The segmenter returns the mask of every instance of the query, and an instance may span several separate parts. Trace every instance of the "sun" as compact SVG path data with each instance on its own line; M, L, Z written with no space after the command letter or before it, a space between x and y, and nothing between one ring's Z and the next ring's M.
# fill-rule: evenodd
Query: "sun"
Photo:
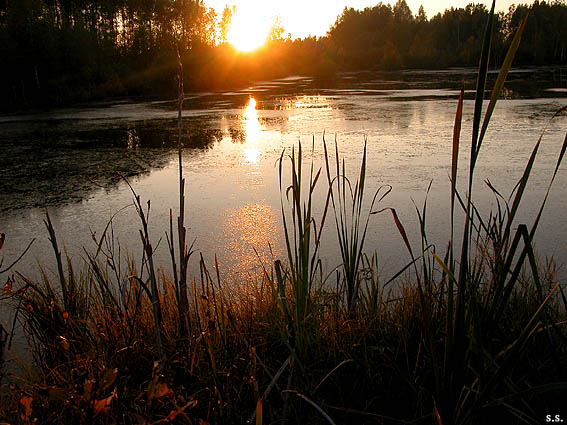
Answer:
M261 6L249 4L239 6L232 18L228 36L228 42L234 46L238 50L245 52L250 52L259 48L264 45L269 35L271 27L271 20L264 9Z

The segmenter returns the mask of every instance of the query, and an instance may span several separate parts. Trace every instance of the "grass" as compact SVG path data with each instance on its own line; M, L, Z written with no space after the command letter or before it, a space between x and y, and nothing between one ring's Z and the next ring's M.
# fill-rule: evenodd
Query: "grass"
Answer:
M276 260L248 292L235 293L222 282L217 262L211 268L200 258L200 275L188 280L185 265L191 253L184 225L184 185L180 155L180 214L178 218L178 257L175 253L172 218L168 238L173 270L172 277L152 263L153 248L147 232L150 202L145 209L140 198L133 192L142 229L143 252L139 266L129 257L127 270L123 270L120 246L114 236L112 219L99 239L96 252L87 252L79 274L59 250L55 231L48 214L45 221L57 263L57 274L33 280L17 272L5 290L4 302L12 301L29 339L34 364L23 364L21 374L2 379L0 418L6 423L185 423L189 424L226 423L406 423L419 424L542 423L547 415L561 413L567 382L566 320L567 298L556 278L554 264L539 265L532 244L550 190L567 147L567 135L540 209L530 227L514 220L544 133L536 143L518 184L507 199L489 182L497 203L496 210L484 216L475 208L473 180L476 163L489 122L520 39L523 24L515 38L482 117L491 29L490 19L479 69L467 190L463 196L457 186L463 91L458 102L454 128L451 179L450 240L446 254L437 252L427 239L427 203L416 209L421 231L420 249L411 246L395 209L377 208L390 190L386 186L365 200L366 150L356 182L346 178L346 166L335 147L334 170L325 144L326 198L319 217L314 213L313 194L316 186L325 183L312 164L305 176L302 146L280 157L280 192L287 261ZM389 212L409 252L408 266L382 284L377 271L377 253L367 257L363 244L372 214ZM334 286L322 269L318 253L328 213L333 215L343 261ZM286 183L282 165L290 160L290 183ZM453 218L458 207L465 214L462 224ZM454 235L463 232L461 248L454 246ZM393 281L397 284L396 292L387 292Z
M376 203L382 201L391 191L391 186L382 186L375 192L364 221L363 212L365 199L364 192L366 176L366 139L365 142L359 176L353 186L347 176L345 161L341 162L337 144L335 142L335 172L332 178L327 146L324 140L325 163L330 199L332 204L342 260L342 276L342 280L345 286L347 307L350 311L356 305L360 295L361 275L363 263L365 259L364 244L372 210L374 209ZM372 266L366 269L371 270Z

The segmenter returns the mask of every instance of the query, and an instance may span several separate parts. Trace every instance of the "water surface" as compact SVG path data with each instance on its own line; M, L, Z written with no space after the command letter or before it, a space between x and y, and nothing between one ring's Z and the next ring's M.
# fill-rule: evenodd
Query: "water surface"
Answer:
M467 88L463 122L459 186L464 194L470 142L475 74L473 70L343 74L332 82L300 77L258 83L239 91L189 94L183 108L183 158L187 192L186 211L190 237L195 240L192 273L196 276L199 251L210 265L216 253L223 275L237 282L257 274L260 266L285 257L278 176L278 158L302 142L306 168L313 158L316 169L324 165L323 138L334 148L335 140L353 178L357 173L366 139L368 156L367 191L369 198L382 184L392 185L392 192L378 207L395 207L414 245L419 244L416 205L421 208L430 182L427 223L430 241L443 251L449 236L448 217L452 130L460 86ZM115 238L140 263L141 253L140 228L127 179L144 204L150 199L150 228L159 264L170 270L165 233L169 225L169 211L178 214L177 113L175 101L92 104L59 110L0 116L0 146L4 169L0 176L0 230L8 235L2 253L5 265L13 261L32 238L38 238L18 268L27 274L37 273L36 263L53 264L43 220L47 207L61 242L78 263L85 247L91 250L112 216ZM543 130L547 130L518 220L530 226L548 183L567 128L565 115L550 120L553 114L566 103L566 69L520 70L511 74L503 98L497 106L478 161L475 201L485 215L495 206L495 198L484 182L487 178L504 194L509 194L522 173L532 149ZM552 256L561 264L567 260L564 247L567 242L567 173L562 169L552 191L536 243L542 261ZM385 280L410 260L389 214L383 213L371 217L366 250L377 251ZM321 253L328 272L339 264L332 219L329 215ZM325 184L322 178L316 195L319 217L324 200Z

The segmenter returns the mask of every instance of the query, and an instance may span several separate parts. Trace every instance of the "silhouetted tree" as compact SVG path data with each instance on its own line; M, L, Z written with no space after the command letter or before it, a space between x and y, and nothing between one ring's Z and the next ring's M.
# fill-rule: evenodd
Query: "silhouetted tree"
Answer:
M427 18L425 10L423 6L424 5L420 5L418 12L418 13L415 19L419 24L423 24L427 22Z
M228 42L228 35L230 30L230 26L232 21L232 18L235 12L235 7L225 6L222 13L221 19L219 23L219 42L224 43Z
M245 84L254 79L265 79L300 73L329 78L338 70L396 69L408 67L425 68L452 66L475 66L478 60L488 10L483 4L470 4L463 8L451 8L428 19L422 6L414 17L405 0L397 0L393 6L382 3L360 10L345 7L325 37L292 41L279 21L274 23L266 46L251 54L241 54L226 42L234 9L226 6L220 18L200 0L0 0L0 109L14 109L36 105L50 105L110 96L156 95L175 96L178 49L184 65L187 90L200 90ZM564 0L536 1L531 6L519 4L496 16L491 65L498 66L522 19L529 13L523 39L515 60L518 65L567 64L567 7Z
M413 17L412 12L407 4L405 0L398 0L394 6L393 11L396 21L401 22L409 22L413 21Z

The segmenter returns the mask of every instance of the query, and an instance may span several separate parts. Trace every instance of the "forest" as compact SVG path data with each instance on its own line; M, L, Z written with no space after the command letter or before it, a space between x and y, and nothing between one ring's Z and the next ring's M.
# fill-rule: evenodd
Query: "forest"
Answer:
M399 0L393 5L381 3L360 11L346 7L325 36L293 40L276 20L266 44L257 51L249 53L238 52L226 41L233 9L227 6L220 15L199 0L0 0L0 110L13 111L36 107L48 107L94 100L125 97L175 97L177 92L178 52L183 64L185 91L212 90L246 85L254 80L276 78L291 75L307 75L330 80L336 72L367 70L427 69L477 65L485 23L489 12L483 4L470 4L464 8L451 8L428 19L422 6L415 14L404 0ZM507 13L499 13L495 22L491 66L498 67L514 33L523 18L530 13L515 63L518 66L567 65L567 6L563 0L550 2L537 1L532 5L512 6Z

